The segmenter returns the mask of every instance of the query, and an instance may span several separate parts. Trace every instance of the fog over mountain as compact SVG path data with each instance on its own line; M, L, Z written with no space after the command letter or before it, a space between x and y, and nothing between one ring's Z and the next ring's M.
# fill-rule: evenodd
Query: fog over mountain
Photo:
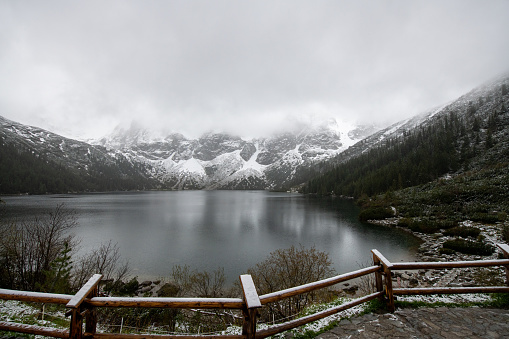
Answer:
M255 189L290 190L340 164L350 160L363 159L341 176L325 177L337 184L338 179L356 174L374 159L370 152L384 151L412 134L418 138L404 148L414 156L413 160L401 162L402 152L388 162L394 166L391 172L398 179L388 180L387 173L383 172L380 180L386 184L403 183L403 178L398 171L406 167L413 178L428 178L438 171L442 174L458 170L458 151L466 169L474 165L467 158L479 152L478 146L484 138L486 149L494 149L494 145L504 150L505 127L509 73L480 86L447 105L443 105L402 121L378 132L375 125L353 125L329 119L307 123L293 121L271 137L242 138L235 134L208 132L197 138L189 138L181 133L157 134L135 123L126 128L119 127L110 135L89 143L73 140L40 128L21 124L0 116L0 186L3 193L49 193L64 192L163 189ZM447 134L452 132L448 119L454 122L458 138ZM444 116L447 123L428 124L436 118ZM362 177L355 183L364 185L373 178ZM436 142L432 139L445 130L446 137ZM494 156L488 162L499 164L500 157ZM493 135L496 128L500 128L502 137ZM475 135L467 137L467 125ZM313 189L331 189L321 184ZM375 161L375 167L388 161ZM422 173L418 176L415 171L417 167ZM457 150L460 138L463 146ZM424 151L422 145L432 145ZM460 119L464 128L458 128ZM414 149L420 152L416 159ZM420 166L419 162L425 162L427 166ZM487 126L481 128L481 121Z
M197 138L207 131L226 132L248 138L266 136L286 125L289 118L316 120L329 117L358 124L376 124L384 126L415 115L431 107L449 102L478 85L506 71L509 58L508 20L509 2L504 0L476 1L472 0L426 1L381 0L341 1L160 1L105 1L67 2L54 0L43 1L0 1L0 115L23 124L41 127L72 138L86 139L107 136L118 126L129 127L132 121L138 121L146 127L162 129L164 133L180 132L190 138Z

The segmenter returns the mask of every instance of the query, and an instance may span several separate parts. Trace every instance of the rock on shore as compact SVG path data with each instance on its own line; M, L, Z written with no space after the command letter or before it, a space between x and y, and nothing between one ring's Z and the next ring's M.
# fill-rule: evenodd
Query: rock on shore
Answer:
M393 281L394 287L467 287L483 285L504 285L505 274L503 267L492 267L488 268L459 268L435 270L402 271L394 272ZM497 259L501 252L498 248L492 255L488 256L471 255L458 252L451 254L444 254L440 253L443 243L454 238L450 236L445 236L442 232L431 234L413 232L409 229L397 226L399 218L391 218L383 220L370 220L371 223L388 227L397 227L411 233L422 240L417 253L417 261L429 262L452 261L463 261ZM468 220L459 223L459 226L465 226L478 228L481 232L480 235L486 243L494 246L501 242L500 225L487 225L480 223L476 223Z

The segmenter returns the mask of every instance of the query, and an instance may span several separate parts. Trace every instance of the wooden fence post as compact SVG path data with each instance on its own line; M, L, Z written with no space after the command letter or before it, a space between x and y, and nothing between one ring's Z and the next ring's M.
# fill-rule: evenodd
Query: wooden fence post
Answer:
M97 311L95 307L90 305L87 305L87 312L85 316L85 332L86 336L92 336L96 333L97 319ZM96 287L89 293L88 298L98 297L98 286L94 286Z
M509 245L505 244L497 244L497 245L502 251L505 259L509 259ZM506 285L509 286L509 266L504 266L506 275Z
M385 293L387 300L387 305L388 311L392 313L395 311L394 296L393 292L392 281L391 270L393 266L391 262L386 259L378 250L374 249L372 251L373 254L379 261L383 266L383 268L385 279Z
M385 280L386 293L387 299L387 303L388 311L392 313L395 311L394 297L392 283L391 268L388 266L386 266L384 264Z
M71 314L71 318L69 336L70 339L81 339L83 335L83 316L82 312L86 310L86 331L90 333L95 333L96 321L97 323L95 310L90 308L86 309L82 305L85 298L96 296L99 282L103 276L99 274L94 274L88 281L71 299L65 306L70 309L65 315Z
M79 309L79 308L75 309L70 310L71 319L70 324L69 338L72 339L81 339L82 337L82 329L83 321L82 323L83 318Z
M373 257L373 261L374 265L379 266L380 266L380 270L375 272L375 279L376 291L378 292L382 292L383 290L382 274L383 268L380 262L380 260L375 253L374 254L372 249ZM381 301L385 298L381 295L377 298Z
M251 275L241 275L240 280L243 291L243 298L245 303L245 307L243 308L244 318L242 334L246 336L246 339L254 339L256 336L256 320L258 309L262 307L260 300L253 281Z

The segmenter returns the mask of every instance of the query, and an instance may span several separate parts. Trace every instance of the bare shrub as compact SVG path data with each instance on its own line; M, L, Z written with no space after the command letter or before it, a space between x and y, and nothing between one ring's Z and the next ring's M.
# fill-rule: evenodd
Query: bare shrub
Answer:
M63 252L67 256L78 245L75 237L70 231L78 225L75 211L65 209L63 204L59 204L55 209L21 222L10 222L1 226L0 249L0 261L2 265L1 272L2 277L0 281L3 287L35 291L45 289L56 284L46 282L48 276L56 277L54 269L63 266L54 264L57 259L62 260ZM70 257L65 265L70 266ZM56 292L47 290L47 292Z
M225 295L225 284L226 280L224 272L224 268L219 268L211 272L206 271L200 272L192 269L187 265L175 265L172 270L172 272L170 277L175 296L184 297L203 297L210 298L221 297Z
M228 292L225 287L225 277L223 268L219 268L211 272L206 271L200 272L192 269L187 265L175 265L172 269L169 282L164 285L158 293L159 296L178 297L201 297L206 298L225 297ZM223 330L236 319L231 314L227 313L223 310L195 310L175 309L165 313L166 316L165 321L169 327L174 329L177 321L186 327L186 331L191 332L202 331L202 332Z
M320 251L314 247L306 249L301 245L299 249L293 246L287 249L279 249L270 253L268 257L262 262L257 264L247 272L251 275L260 295L269 293L309 283L329 277L334 273L328 253ZM266 313L261 315L267 320L278 319L282 319L298 313L313 302L320 301L328 301L330 297L328 291L320 290L285 299L281 301L268 304Z
M79 258L76 263L73 274L73 285L76 289L81 287L94 274L103 274L103 280L113 280L114 283L120 283L129 276L131 269L128 261L122 261L118 244L114 243L111 240L106 243L102 243L100 247ZM114 284L109 286L114 287Z
M377 291L376 286L376 282L375 275L373 274L368 274L358 278L359 293L363 296L366 295L373 293ZM357 263L360 269L373 265L373 263L368 261L367 261L362 265L358 263Z

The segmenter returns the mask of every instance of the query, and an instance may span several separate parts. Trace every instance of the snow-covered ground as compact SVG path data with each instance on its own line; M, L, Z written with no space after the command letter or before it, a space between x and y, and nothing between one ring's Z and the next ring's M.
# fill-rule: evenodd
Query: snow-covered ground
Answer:
M46 313L43 321L41 318L41 309L16 301L0 301L0 321L29 323L35 325L64 329L62 326L56 324L52 320L56 318L65 319L63 312L59 311ZM369 304L365 303L343 311L281 334L274 336L281 338L286 337L286 333L291 332L295 335L301 335L308 332L312 332L317 333L323 330L331 324L345 318L349 318L364 313ZM450 304L467 303L482 303L491 300L488 294L465 294L463 295L437 295L415 296L398 296L399 301L434 303ZM307 315L328 310L350 301L354 299L346 298L340 298L335 301L325 304L314 305L307 309L303 315ZM234 335L240 335L242 331L241 327L235 326L231 326L224 331L213 334ZM162 334L167 333L162 329L154 327L149 329L141 330L142 333L155 333ZM274 325L269 323L261 323L257 327L259 331ZM103 332L106 330L99 325L98 332ZM41 336L34 336L37 338L44 338ZM284 319L287 321L292 319Z

